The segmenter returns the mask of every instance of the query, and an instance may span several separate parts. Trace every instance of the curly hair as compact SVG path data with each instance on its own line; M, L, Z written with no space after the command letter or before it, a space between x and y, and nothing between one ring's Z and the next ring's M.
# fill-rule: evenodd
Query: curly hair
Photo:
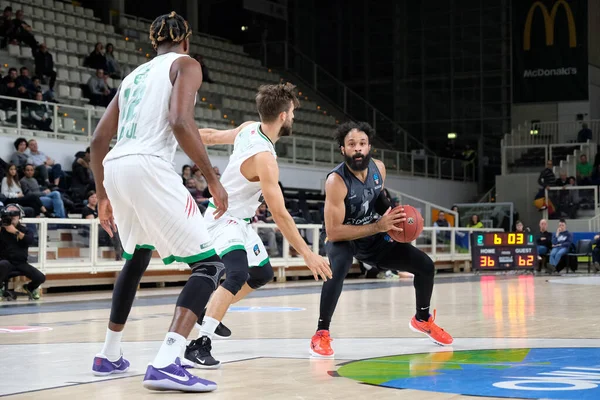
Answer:
M334 132L334 137L340 147L343 147L345 139L349 132L355 129L363 132L367 135L370 144L375 135L374 129L366 122L360 122L348 121L337 126Z
M170 12L172 13L162 15L156 18L150 27L149 33L149 37L154 48L156 50L160 44L170 42L174 44L180 43L189 37L193 33L187 21L181 16L174 11Z
M300 104L295 92L296 86L287 82L286 84L268 85L261 85L256 96L256 103L258 112L262 121L267 122L275 121L281 112L286 112L289 108L290 102L292 102L294 109L298 108Z

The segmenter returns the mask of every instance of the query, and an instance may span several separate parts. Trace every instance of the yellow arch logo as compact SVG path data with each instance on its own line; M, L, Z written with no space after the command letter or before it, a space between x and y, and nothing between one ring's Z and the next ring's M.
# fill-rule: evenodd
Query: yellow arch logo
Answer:
M530 8L526 19L524 31L523 47L525 51L531 50L531 31L533 16L537 9L539 8L543 15L544 19L546 42L546 46L550 46L554 45L554 25L559 6L562 5L567 16L569 33L569 47L574 48L577 44L577 38L575 22L572 11L568 3L564 0L556 0L549 14L547 7L540 1L535 1Z

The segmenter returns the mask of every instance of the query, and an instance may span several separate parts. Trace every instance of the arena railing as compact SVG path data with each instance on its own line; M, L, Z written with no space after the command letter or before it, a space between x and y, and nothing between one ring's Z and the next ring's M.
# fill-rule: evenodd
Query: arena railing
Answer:
M560 165L554 165L554 170L557 175L562 168L570 176L575 174L575 168L581 154L586 154L590 163L593 163L597 150L596 142L588 142L584 143L567 143L545 144L513 145L508 145L502 144L502 175L515 173L534 172L540 172L546 168L546 164L548 160L554 160L560 148L577 148L572 154L568 154L566 159L561 161ZM527 153L533 149L537 149L544 152L544 157L539 159L537 164L523 166L515 165L516 161L520 159Z
M15 110L0 110L0 132L25 136L48 137L89 142L104 110L96 109L92 106L79 107L53 103L32 101L0 96L0 101L8 100L15 103ZM475 165L461 160L383 149L373 149L373 156L382 160L390 174L417 176L438 179L444 179L462 181L475 181ZM289 163L300 165L322 165L330 167L342 162L343 158L333 140L322 140L297 136L281 138L276 145L279 160ZM53 120L49 131L42 131L37 128L26 110L33 104L42 104L48 107L48 116ZM222 155L230 155L233 149L232 144L222 146L212 146L208 148L209 154Z
M548 220L552 219L556 220L560 218L564 218L572 220L588 220L596 217L600 214L598 194L598 186L594 185L587 186L563 186L545 188L545 198L550 200L555 211L554 215L549 215L549 209L543 210L543 218Z
M505 135L504 140L507 145L520 145L543 144L548 144L572 141L576 139L578 133L582 128L583 123L587 124L588 128L592 131L592 141L598 143L600 139L600 120L582 120L580 121L550 121L534 123L530 123L526 122L518 126L510 133Z
M124 261L115 261L113 248L106 244L100 247L99 240L102 229L97 219L37 219L24 219L23 223L34 231L34 243L29 250L31 263L47 275L60 275L62 280L66 274L90 274L90 278L99 273L120 271ZM500 229L444 228L425 227L423 233L413 244L427 253L434 262L447 263L438 267L458 269L455 264L448 267L448 263L464 262L466 266L471 259L468 248L469 236L474 231L500 232ZM271 263L275 269L277 281L283 281L292 276L311 276L310 271L305 268L304 260L292 251L287 240L282 237L282 256L271 258ZM313 251L323 255L321 233L322 225L310 224L297 224L298 228L311 245ZM188 271L188 265L176 262L165 266L160 258L154 257L151 261L148 271ZM252 224L253 228L258 231L262 229L276 229L276 224ZM86 285L85 278L76 280L69 280L70 285ZM53 279L47 281L44 287L53 287Z

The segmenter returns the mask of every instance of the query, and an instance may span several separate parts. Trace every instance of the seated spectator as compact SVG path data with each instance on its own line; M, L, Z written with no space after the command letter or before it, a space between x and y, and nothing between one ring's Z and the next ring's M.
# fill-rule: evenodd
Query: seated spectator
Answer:
M26 152L28 144L26 138L17 138L13 144L16 150L13 154L10 161L12 164L16 165L18 171L21 172L27 163L29 156Z
M27 24L24 20L24 13L21 9L16 12L16 16L12 23L13 23L12 31L10 35L10 40L18 42L22 42L26 44L31 47L32 51L35 53L38 47L38 43L33 35L31 26Z
M588 140L591 141L593 140L593 136L592 132L588 127L587 123L583 123L582 125L582 129L578 132L577 138L577 142L580 143L586 143Z
M86 66L98 70L107 70L107 59L103 52L103 44L99 42L95 44L95 48L90 54L84 61L84 66Z
M436 227L448 227L450 226L448 222L445 217L445 213L443 211L439 211L437 220L434 222L433 226ZM445 243L449 241L451 232L449 231L439 231L441 232L437 232L437 241L440 243Z
M9 67L8 75L4 76L1 80L0 83L5 84L9 82L13 82L17 83L18 76L18 72L16 68L12 67L10 69Z
M98 238L100 246L112 245L115 251L115 260L118 261L122 260L122 247L118 233L118 231L114 233L112 239L104 229L100 228L98 231L99 238ZM94 219L98 218L97 206L98 202L97 196L95 191L91 191L86 194L87 200L87 204L82 211L82 218L87 219Z
M0 49L5 48L8 43L8 39L13 31L12 12L13 12L12 7L8 6L3 10L3 14L0 20Z
M539 223L540 231L537 237L536 241L538 253L539 256L543 256L549 254L552 248L552 234L547 231L547 222L545 219L541 219Z
M272 257L276 257L280 255L278 244L278 239L282 240L282 234L277 228L265 228L256 230L262 242L267 244L269 256ZM271 224L274 223L273 217L269 211L265 202L263 202L257 209L251 223L263 224L267 223Z
M186 187L190 193L197 204L202 214L206 211L206 207L208 204L209 199L203 196L204 186L194 178L190 178L186 180Z
M515 226L515 233L523 233L530 232L530 230L529 228L525 228L523 223L519 220L517 220Z
M114 47L112 43L108 43L106 47L106 52L105 56L106 60L107 75L108 75L114 79L121 79L122 75L121 67L117 61L114 56Z
M17 78L16 80L18 85L20 86L24 86L28 91L32 91L33 87L33 83L32 80L29 75L29 71L27 67L24 66L20 68L20 74Z
M90 90L90 104L95 105L107 107L110 102L116 93L116 90L113 89L111 90L106 83L104 76L104 69L98 69L95 76L91 76L87 84Z
M592 251L592 259L593 263L594 273L600 272L600 234L598 234L594 236L594 240L593 245L595 246Z
M553 171L553 164L552 160L548 160L545 168L540 174L538 178L538 183L541 187L546 188L556 185L556 177Z
M552 273L556 271L559 263L562 257L569 252L570 247L573 241L572 234L567 230L566 221L562 217L559 221L558 228L555 235L552 240L552 249L550 255L550 260L547 266L548 273Z
M185 185L188 178L189 180L192 176L191 169L192 171L191 166L186 164L182 168L182 174L181 174L184 186Z
M202 78L203 82L212 83L215 81L211 79L210 76L208 67L206 65L202 56L198 54L195 54L193 58L200 63L202 72Z
M38 300L40 297L39 290L39 286L45 282L46 278L44 274L28 263L29 248L34 242L33 231L21 224L21 218L24 214L23 209L17 205L13 204L8 204L0 213L1 222L2 226L0 232L0 259L10 262L11 271L18 271L31 281L27 284L23 285L23 290L27 293L31 300Z
M90 166L90 149L89 147L84 151L76 153L75 160L72 165L72 179L71 186L75 202L80 202L84 200L86 193L95 190L95 184Z
M4 76L0 82L0 95L10 97L18 97L17 74L16 68L10 68L8 75ZM9 110L16 109L17 102L12 100L0 99L0 106L2 109Z
M16 97L22 100L26 101L31 100L31 96L26 87L22 85L17 84L17 95ZM26 111L32 104L27 102L26 103L22 103L21 106L22 111ZM23 118L24 121L26 118L26 114Z
M23 192L26 195L32 194L38 196L46 208L53 208L54 214L59 218L66 218L66 215L62 198L60 192L56 191L51 191L47 188L41 187L35 178L33 177L35 170L33 165L27 164L24 171L25 175L20 181Z
M483 223L479 220L479 218L477 214L473 214L468 224L467 225L468 228L484 228L484 227Z
M41 79L45 76L50 78L49 85L50 91L54 91L54 87L56 79L57 74L54 70L54 64L52 55L47 51L46 43L42 43L39 47L39 51L34 52L35 66L35 74Z
M64 173L60 164L57 163L43 152L39 151L37 142L35 139L31 139L28 143L29 153L28 164L32 164L36 169L36 176L42 184L48 187L55 186L59 186L60 182L60 179L64 177Z
M1 194L3 195L13 203L26 207L32 208L35 216L40 216L43 212L46 216L50 216L50 214L44 206L38 196L32 195L24 195L20 185L16 166L13 164L9 164L6 170L6 176L2 179L1 188Z
M52 131L51 125L53 120L49 117L47 105L39 103L35 103L29 107L30 117L31 120L37 129L45 131ZM37 92L35 95L35 100L41 102L43 101L43 97L42 92Z
M591 184L591 177L593 168L592 164L589 163L585 154L581 154L580 158L580 162L576 165L577 177L577 181L578 185L583 186Z

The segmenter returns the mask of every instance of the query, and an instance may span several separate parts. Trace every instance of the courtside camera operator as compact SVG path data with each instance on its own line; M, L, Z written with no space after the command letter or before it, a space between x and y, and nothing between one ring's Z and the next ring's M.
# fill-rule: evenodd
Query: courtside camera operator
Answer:
M28 263L28 251L29 247L33 242L33 232L20 223L22 217L24 217L24 210L18 205L14 204L10 204L0 211L0 221L1 225L0 234L0 259L7 261L11 264L11 271L18 271L24 276L32 281L27 284L23 285L23 289L32 300L40 299L39 286L44 283L46 278L44 274Z

